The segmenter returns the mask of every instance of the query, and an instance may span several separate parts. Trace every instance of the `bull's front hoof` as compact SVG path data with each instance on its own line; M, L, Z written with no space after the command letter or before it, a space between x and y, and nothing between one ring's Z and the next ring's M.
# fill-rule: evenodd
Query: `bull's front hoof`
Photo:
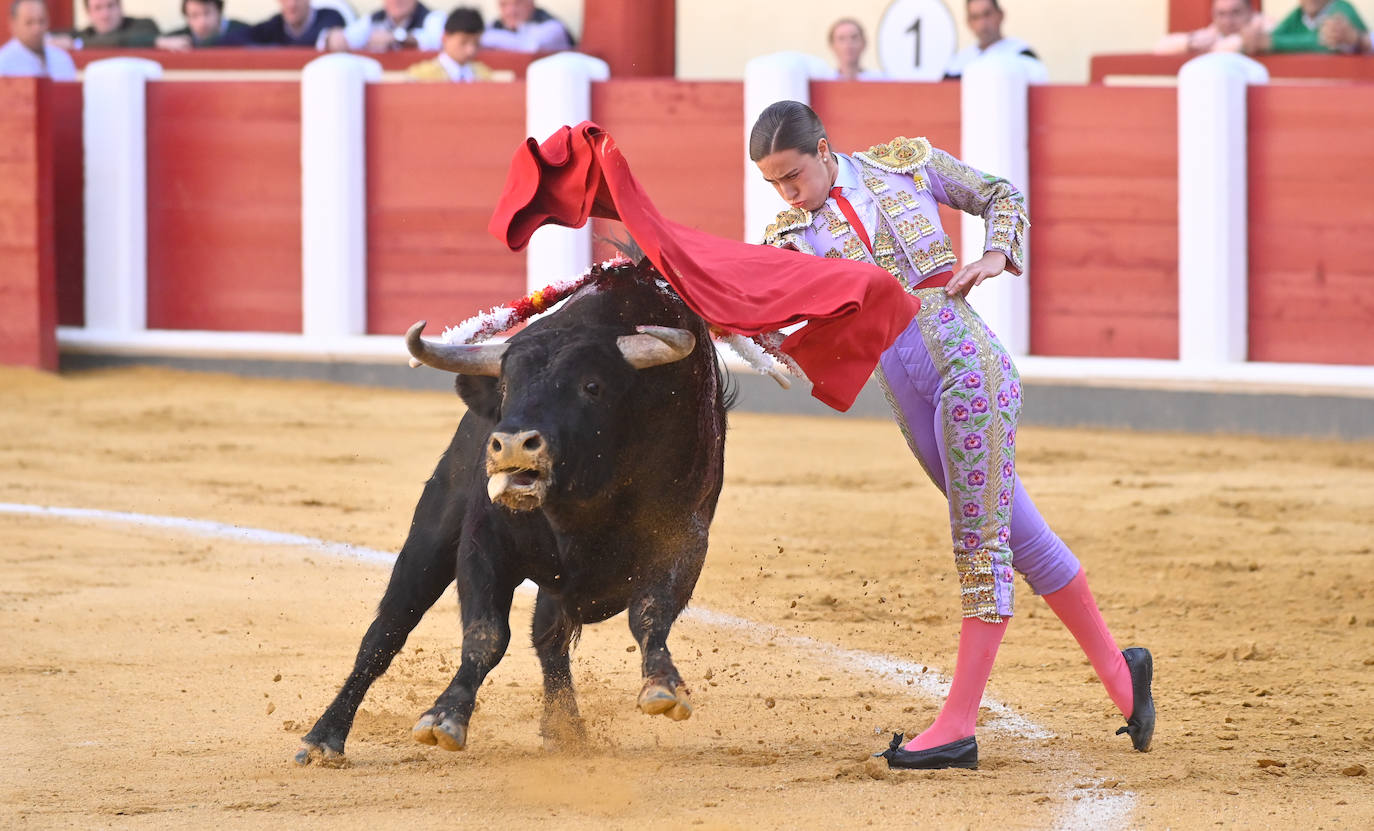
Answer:
M417 741L427 745L436 746L449 751L457 751L465 749L467 728L451 717L441 718L434 714L424 714L412 729L412 737Z
M638 707L644 713L650 715L666 715L673 720L681 721L690 717L692 709L687 691L684 687L680 687L675 691L664 683L646 683L638 698Z
M319 767L334 768L343 768L348 766L348 761L344 753L340 750L336 750L325 745L316 744L311 742L303 742L301 747L293 758L294 763L301 766L315 765Z

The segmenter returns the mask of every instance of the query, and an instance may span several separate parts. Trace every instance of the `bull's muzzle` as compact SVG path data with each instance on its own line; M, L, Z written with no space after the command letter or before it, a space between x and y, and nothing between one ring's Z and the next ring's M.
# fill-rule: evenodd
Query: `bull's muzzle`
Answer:
M489 477L487 489L490 500L512 510L523 511L536 509L542 505L551 484L552 464L547 441L537 430L529 430L518 432L493 432L488 440L486 456L486 471Z

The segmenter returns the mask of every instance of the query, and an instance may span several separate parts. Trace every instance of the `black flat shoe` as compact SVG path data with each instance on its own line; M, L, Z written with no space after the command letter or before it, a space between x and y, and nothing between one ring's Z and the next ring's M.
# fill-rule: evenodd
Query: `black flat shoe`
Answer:
M873 756L886 758L889 768L898 769L936 769L955 768L976 769L978 765L978 751L976 739L972 736L939 746L919 751L908 751L902 748L904 735L896 732L888 749Z
M1133 701L1133 711L1126 725L1116 731L1117 736L1123 733L1129 734L1135 750L1146 753L1150 748L1155 725L1156 713L1151 693L1152 675L1152 655L1146 648L1132 647L1122 651L1132 679Z

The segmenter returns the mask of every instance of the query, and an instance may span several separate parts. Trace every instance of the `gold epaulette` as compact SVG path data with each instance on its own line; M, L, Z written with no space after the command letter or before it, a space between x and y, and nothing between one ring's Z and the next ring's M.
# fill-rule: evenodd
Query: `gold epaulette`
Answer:
M864 151L853 154L865 162L888 172L897 173L911 173L931 159L931 145L925 137L909 138L899 136L887 143L875 145Z
M809 226L813 220L810 212L800 208L789 208L779 212L774 223L768 225L763 236L765 244L775 244L782 235L788 232Z

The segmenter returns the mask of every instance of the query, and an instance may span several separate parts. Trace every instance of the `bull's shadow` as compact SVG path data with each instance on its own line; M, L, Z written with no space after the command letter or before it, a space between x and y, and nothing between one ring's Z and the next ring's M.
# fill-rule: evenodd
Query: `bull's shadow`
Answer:
M583 624L602 621L624 610L642 658L643 686L638 697L639 710L680 720L691 716L689 694L665 644L670 628L692 595L707 550L708 534L722 484L726 414L731 397L706 327L647 262L625 263L595 272L595 282L503 344L452 346L422 341L418 323L406 337L413 355L426 364L458 373L455 387L469 409L424 489L374 620L364 636L352 671L332 703L303 739L297 763L341 764L349 731L367 689L387 668L423 615L456 579L463 628L461 665L452 681L411 730L415 740L449 750L463 750L477 691L508 648L513 592L526 578L538 585L531 635L543 672L545 698L541 730L547 744L574 742L586 737L570 674L570 650Z

